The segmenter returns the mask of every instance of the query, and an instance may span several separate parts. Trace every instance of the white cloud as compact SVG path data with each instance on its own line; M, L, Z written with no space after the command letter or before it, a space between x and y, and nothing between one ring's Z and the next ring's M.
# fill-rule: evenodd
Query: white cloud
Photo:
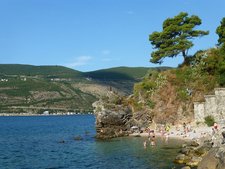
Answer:
M109 50L103 50L100 52L104 55L108 55L112 52Z
M76 67L81 66L89 64L87 63L93 58L90 56L80 56L76 58L75 59L72 63L70 63L65 66L72 67Z

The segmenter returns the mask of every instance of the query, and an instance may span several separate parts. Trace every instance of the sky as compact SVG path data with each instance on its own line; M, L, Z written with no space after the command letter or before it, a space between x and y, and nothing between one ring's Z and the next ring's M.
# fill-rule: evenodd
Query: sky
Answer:
M198 15L202 20L202 24L195 29L209 30L211 34L194 40L195 46L191 49L189 54L193 54L198 50L214 47L217 42L218 37L215 31L223 17L225 17L225 0L0 0L0 64L18 64L41 65L60 65L72 68L83 72L120 66L139 67L145 67L168 66L175 67L183 61L181 55L171 59L165 59L162 65L149 63L151 52L154 50L149 41L149 34L155 31L162 31L162 24L165 19L173 17L181 12L186 12L190 15Z

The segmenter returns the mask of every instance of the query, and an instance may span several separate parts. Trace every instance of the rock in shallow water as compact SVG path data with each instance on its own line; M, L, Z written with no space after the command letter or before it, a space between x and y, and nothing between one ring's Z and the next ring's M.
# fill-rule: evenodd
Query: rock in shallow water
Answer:
M225 169L225 145L221 145L223 146L213 148L209 151L207 155L203 157L202 161L199 163L198 168L199 169Z
M185 166L180 169L192 169L188 166Z
M117 103L113 103L106 101L100 100L94 103L93 104L94 109L95 107L94 113L96 117L96 131L97 133L96 138L99 139L109 139L115 137L119 137L128 135L130 127L129 120L131 119L132 115L132 110L127 106L122 106L121 104ZM114 93L110 93L108 97L111 99L108 100L116 100L116 97L119 101L120 100Z
M180 164L186 164L190 159L190 157L189 157L184 154L178 154L175 159L174 162Z

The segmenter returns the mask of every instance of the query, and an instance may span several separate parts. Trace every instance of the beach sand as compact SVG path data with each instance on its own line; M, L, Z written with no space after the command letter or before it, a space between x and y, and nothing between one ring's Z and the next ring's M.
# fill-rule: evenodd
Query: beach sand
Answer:
M197 126L191 127L191 130L185 133L182 127L172 126L169 131L170 132L161 132L157 130L154 130L155 132L156 137L165 137L178 139L189 140L197 140L201 139L205 137L211 137L212 135L212 127L204 126ZM129 135L131 136L137 136L144 137L148 137L148 132L145 132L141 133L133 133Z

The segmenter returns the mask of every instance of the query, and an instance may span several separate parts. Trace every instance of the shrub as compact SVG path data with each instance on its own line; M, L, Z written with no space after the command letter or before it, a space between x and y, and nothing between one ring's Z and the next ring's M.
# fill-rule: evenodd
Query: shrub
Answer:
M183 101L187 101L189 98L189 96L186 90L184 89L178 89L177 92L177 96L179 100Z
M155 107L155 103L153 101L149 100L148 99L147 104L149 107L149 108L153 109Z
M207 126L213 126L213 125L215 122L214 117L209 115L210 116L207 116L203 119L205 119L205 124L207 124Z

